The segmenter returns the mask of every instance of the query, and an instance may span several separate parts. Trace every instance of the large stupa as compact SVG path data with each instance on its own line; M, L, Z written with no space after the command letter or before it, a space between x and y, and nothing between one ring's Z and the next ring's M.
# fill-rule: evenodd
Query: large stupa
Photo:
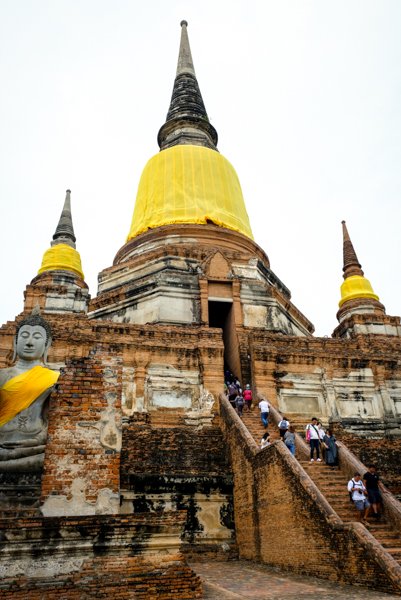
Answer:
M337 316L339 323L331 338L315 338L313 325L292 302L290 291L272 270L266 252L254 241L239 180L234 168L217 150L217 132L209 121L195 73L189 42L186 21L182 21L177 71L167 117L158 134L159 151L144 167L128 234L111 265L100 272L98 292L90 301L72 224L71 193L68 189L58 225L37 273L25 290L23 312L0 328L0 596L5 598L41 600L90 598L189 599L202 597L202 583L196 572L196 563L246 559L251 578L257 562L305 575L401 594L401 479L399 464L401 445L401 318L388 315L365 275L343 221L343 281ZM387 488L382 488L384 515L368 524L355 522L355 510L349 503L346 481L374 461ZM338 459L334 465L313 460L303 432L314 414L337 439ZM232 406L223 391L226 381L253 392L253 408L242 414ZM292 454L280 438L277 427L284 414L296 431L296 455ZM271 444L261 450L260 443L266 427L260 420L258 402L267 399L270 406L268 430ZM307 264L304 281L311 294L319 294L319 278Z

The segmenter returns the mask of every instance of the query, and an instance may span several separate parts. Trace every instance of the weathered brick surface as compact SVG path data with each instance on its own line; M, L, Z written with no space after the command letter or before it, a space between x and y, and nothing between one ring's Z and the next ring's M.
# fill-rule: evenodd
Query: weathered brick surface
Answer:
M166 513L162 515L148 514L120 516L102 516L0 520L1 543L0 552L3 568L5 560L10 564L10 568L25 569L25 575L9 576L3 572L0 581L0 598L10 598L51 600L55 598L72 599L93 598L188 599L201 597L201 581L188 566L180 553L163 547L164 538L175 535L177 545L179 541L177 534L186 516L182 513ZM52 576L43 574L45 569L57 570ZM21 541L19 545L12 542L17 538ZM65 568L63 573L63 565L70 565Z
M59 380L57 391L53 393L50 403L48 435L42 484L42 502L53 496L64 496L67 502L73 500L73 486L79 479L82 483L80 501L95 505L100 491L106 489L117 495L119 491L120 444L118 436L121 425L121 360L107 353L103 353L99 351L90 357L69 360Z
M173 557L159 556L155 562L135 557L117 557L97 558L90 561L86 561L80 573L54 577L51 581L27 580L22 577L16 581L11 582L7 590L7 582L3 583L0 589L1 598L8 600L26 600L27 598L35 600L82 600L92 598L154 600L188 600L202 597L202 588L200 580L194 573L191 568Z
M226 445L220 428L215 425L199 429L183 424L173 427L153 427L150 417L140 419L136 414L123 429L123 445L121 465L121 490L124 506L137 513L150 511L163 512L168 505L177 510L185 510L187 516L182 535L182 550L190 559L205 560L213 556L225 560L236 556L237 552L234 540L232 506L232 474ZM202 520L202 511L210 500L207 521L214 534L204 530L206 524Z
M127 483L130 474L142 474L166 476L203 477L219 476L230 473L227 448L220 428L215 426L199 429L189 426L162 428L153 428L150 423L138 424L133 418L123 431L123 446L121 464L122 483Z

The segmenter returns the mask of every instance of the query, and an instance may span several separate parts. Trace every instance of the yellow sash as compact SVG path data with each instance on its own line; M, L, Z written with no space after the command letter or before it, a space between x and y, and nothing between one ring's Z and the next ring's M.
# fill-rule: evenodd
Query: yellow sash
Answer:
M27 408L47 389L48 389L56 383L59 377L59 373L39 365L34 367L28 371L22 373L6 382L0 390L0 427L7 423L19 413Z

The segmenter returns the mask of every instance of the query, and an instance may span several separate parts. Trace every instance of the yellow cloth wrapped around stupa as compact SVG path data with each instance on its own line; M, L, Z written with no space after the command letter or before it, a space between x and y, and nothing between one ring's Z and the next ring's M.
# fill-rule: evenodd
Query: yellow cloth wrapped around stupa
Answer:
M149 160L143 171L139 185L133 218L127 241L149 229L170 224L205 224L209 222L241 233L252 239L253 237L238 177L230 162L216 151L201 146L187 145L178 145L162 151Z
M379 301L379 297L375 294L371 285L370 281L363 276L358 275L354 275L346 278L341 286L341 299L339 303L340 308L346 301L355 299L370 298Z
M26 409L45 391L54 385L58 380L60 373L39 365L14 377L5 383L0 390L0 427L8 422L21 412Z
M81 259L78 251L67 244L59 243L61 244L56 244L47 250L44 254L41 267L38 272L38 275L47 271L61 270L70 271L82 279L84 279L84 275L82 270Z

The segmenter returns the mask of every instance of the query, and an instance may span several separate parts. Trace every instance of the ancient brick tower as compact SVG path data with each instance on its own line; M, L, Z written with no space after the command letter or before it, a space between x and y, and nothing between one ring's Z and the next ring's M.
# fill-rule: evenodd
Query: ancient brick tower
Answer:
M393 493L401 493L401 479L398 467L401 433L401 330L399 317L389 317L362 270L344 222L344 273L337 327L331 339L313 337L313 324L292 304L290 291L271 269L268 257L253 239L239 180L232 166L217 150L217 132L209 121L195 73L188 38L186 22L182 20L178 67L167 117L158 134L159 153L146 163L139 185L134 214L126 242L117 252L113 265L100 272L98 294L90 301L73 230L69 189L50 248L44 254L39 273L26 288L24 313L0 329L0 367L13 364L13 341L18 323L37 306L54 331L46 365L61 372L57 388L52 392L46 415L47 436L42 468L30 471L7 466L7 448L0 429L0 522L2 562L0 589L13 598L96 597L181 598L200 598L200 581L186 561L197 557L219 559L241 557L323 577L400 591L401 508L389 491L384 501L390 530L373 540L329 499L323 470L308 471L307 448L299 436L295 459L280 441L259 452L261 427L256 411L239 418L222 395L225 367L252 386L255 399L266 395L271 403L271 428L283 413L300 429L314 413L348 445L340 448L340 488L356 468L363 468L350 448L363 460L376 461ZM316 561L305 555L313 519L320 551Z

